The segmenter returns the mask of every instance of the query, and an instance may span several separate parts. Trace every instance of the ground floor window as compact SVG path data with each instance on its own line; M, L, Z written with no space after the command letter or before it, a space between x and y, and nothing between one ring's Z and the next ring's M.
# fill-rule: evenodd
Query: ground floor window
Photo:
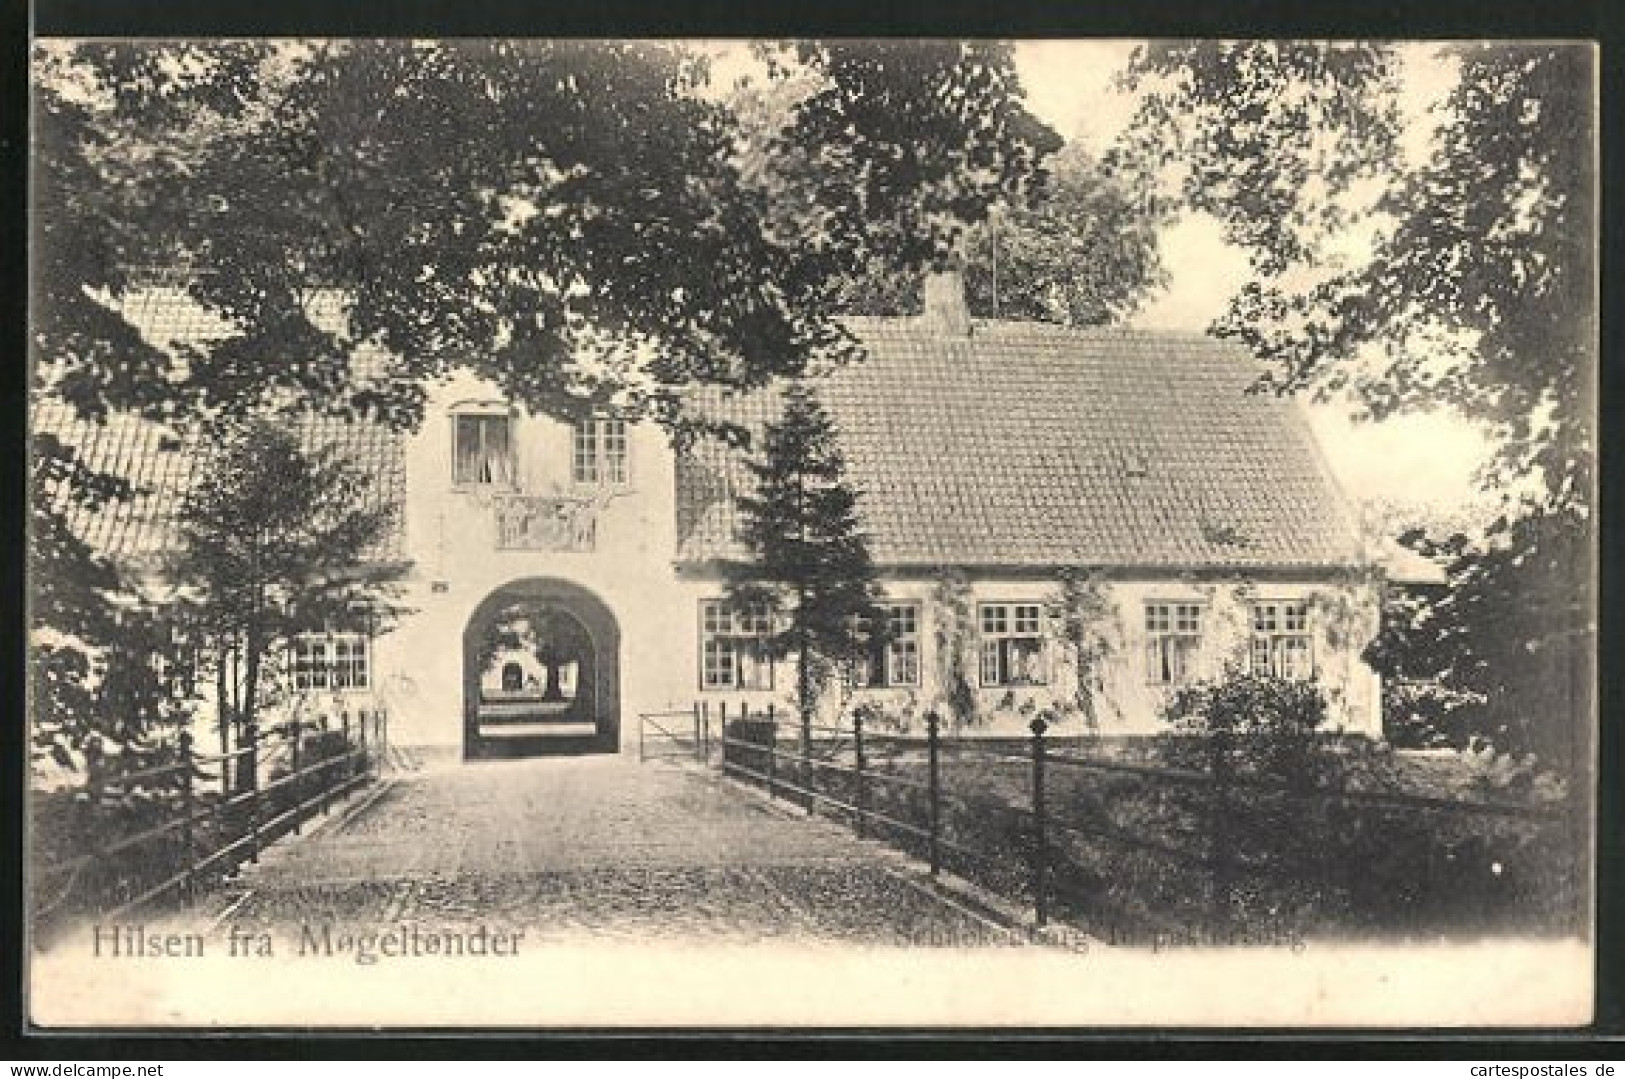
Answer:
M364 635L340 633L326 634L310 633L297 636L291 646L293 681L295 690L366 690L370 688L370 642Z
M919 623L919 604L886 604L882 609L885 613L887 632L876 639L864 671L864 684L871 687L918 686L920 677Z
M1312 648L1308 625L1308 607L1306 602L1263 602L1252 605L1251 667L1254 673L1287 679L1306 680L1313 677Z
M767 639L772 633L771 613L761 604L738 609L721 600L705 600L701 604L701 689L771 690L773 686L773 665L767 653Z
M1041 608L1036 604L987 603L979 605L979 622L981 646L980 659L981 684L985 687L1042 685L1047 681L1044 669Z
M1203 608L1201 604L1152 602L1145 605L1146 655L1147 681L1153 685L1178 685L1186 683L1195 675L1202 634Z

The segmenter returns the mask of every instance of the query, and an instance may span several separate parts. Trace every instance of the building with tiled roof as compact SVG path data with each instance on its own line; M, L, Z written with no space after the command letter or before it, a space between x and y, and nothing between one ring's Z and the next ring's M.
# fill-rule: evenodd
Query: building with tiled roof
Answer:
M63 489L56 500L74 532L97 550L143 572L152 572L175 547L174 512L207 465L213 450L213 436L199 427L176 428L129 413L112 413L98 420L79 416L64 400L48 398L32 403L32 429L60 438L90 470L119 477L129 483L132 495L93 509L74 503ZM365 496L375 505L400 505L404 500L403 439L382 426L329 416L304 415L281 421L294 428L307 449L331 451L373 478ZM118 304L118 313L138 329L147 341L170 353L177 366L184 363L183 349L225 336L228 326L194 301L164 273L149 287L133 290ZM312 316L319 326L333 328L342 317L336 293L319 293L311 304ZM397 526L376 554L384 560L400 554L401 531ZM351 367L366 373L380 356L368 349Z
M32 419L36 428L59 437L90 470L126 479L131 487L129 498L115 499L93 509L68 498L66 490L58 493L57 502L73 531L98 551L144 573L160 572L164 557L176 550L175 513L186 494L208 467L214 448L209 433L197 428L179 430L130 414L113 414L101 421L79 418L65 402L49 401L35 406ZM364 491L369 505L401 505L405 492L403 438L384 427L327 416L301 416L286 420L307 450L328 450L371 478ZM401 530L397 522L374 555L389 561L400 554Z
M1376 623L1356 525L1295 401L1252 391L1257 373L1245 351L1206 337L970 320L951 276L932 280L923 316L850 320L867 358L808 380L834 420L889 609L891 641L822 703L830 711L874 702L892 725L917 733L929 708L963 733L1016 734L1040 710L1055 719L1057 736L1161 730L1160 706L1177 687L1235 665L1321 681L1344 730L1380 734L1377 677L1358 658ZM724 603L722 564L739 556L737 497L749 479L742 451L703 437L679 454L659 426L607 417L571 424L527 413L466 372L431 386L424 425L410 437L310 420L310 441L342 441L401 509L397 554L412 564L405 619L375 640L349 642L345 655L366 654L365 674L326 672L306 654L300 688L388 704L397 741L459 744L469 756L617 750L636 743L638 714L689 710L696 704L792 708L791 671L761 657L761 614ZM160 450L161 431L111 426L91 438L152 489L145 502L81 524L100 544L150 550L163 545L163 508L207 457L186 446ZM780 394L772 389L743 394L696 390L688 408L757 433L776 416ZM1091 657L1083 662L1067 638L1066 576L1089 582ZM957 669L975 706L955 713L948 685Z
M886 567L1103 567L1275 569L1348 565L1358 550L1357 530L1309 428L1292 400L1248 392L1259 372L1241 347L1204 336L1060 327L1037 323L977 322L964 337L931 332L920 319L850 319L868 357L822 378L817 393L840 429L850 482L858 490L873 557ZM735 503L727 496L746 476L742 456L713 441L678 463L680 557L697 560L734 555ZM758 430L776 414L774 393L727 397L712 391L701 404L707 415Z

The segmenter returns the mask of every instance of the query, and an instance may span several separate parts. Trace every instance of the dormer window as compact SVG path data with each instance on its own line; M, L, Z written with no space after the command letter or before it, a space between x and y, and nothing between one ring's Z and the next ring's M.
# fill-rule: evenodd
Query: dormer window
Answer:
M629 483L629 448L627 426L623 419L597 417L577 422L574 429L573 480L577 485L604 485L619 486Z
M459 486L512 486L515 473L512 416L508 410L499 406L484 405L458 408L452 416L454 432L453 483Z

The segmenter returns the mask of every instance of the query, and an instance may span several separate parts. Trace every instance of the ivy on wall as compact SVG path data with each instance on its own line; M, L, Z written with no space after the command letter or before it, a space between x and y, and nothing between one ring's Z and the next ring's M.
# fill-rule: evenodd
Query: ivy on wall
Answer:
M982 720L966 656L976 639L975 607L970 581L962 570L945 569L940 572L932 593L934 636L938 670L938 683L952 724L977 727Z

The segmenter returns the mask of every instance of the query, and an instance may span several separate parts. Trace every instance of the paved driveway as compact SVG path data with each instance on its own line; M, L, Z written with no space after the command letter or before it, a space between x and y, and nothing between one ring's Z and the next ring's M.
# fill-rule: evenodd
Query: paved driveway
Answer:
M527 942L593 939L951 945L1015 943L1015 938L935 891L881 848L859 842L833 823L788 817L709 773L665 763L638 764L621 756L468 763L441 760L402 775L373 803L312 835L279 844L212 903L208 913L246 931L318 923L377 928L408 924L436 930L481 924L525 930Z

